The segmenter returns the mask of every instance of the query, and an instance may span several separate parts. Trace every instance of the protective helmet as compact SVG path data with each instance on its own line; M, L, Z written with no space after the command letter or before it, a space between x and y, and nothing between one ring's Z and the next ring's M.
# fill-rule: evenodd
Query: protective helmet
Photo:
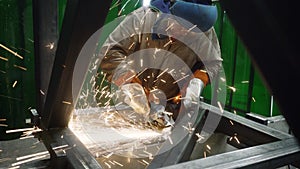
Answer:
M183 0L185 1L179 0L174 1L170 0L151 0L150 5L151 9L157 10L164 13L171 14L184 19L197 26L200 30L204 32L208 30L213 26L217 19L218 14L216 6L211 5L211 0Z

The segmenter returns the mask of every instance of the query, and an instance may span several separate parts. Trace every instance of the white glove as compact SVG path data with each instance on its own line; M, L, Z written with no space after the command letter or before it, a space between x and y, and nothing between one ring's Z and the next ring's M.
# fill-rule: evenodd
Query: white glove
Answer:
M125 84L120 87L120 91L116 92L118 96L117 96L119 100L116 102L124 102L134 110L131 114L122 114L126 117L125 118L129 119L132 118L131 120L136 121L140 121L144 122L148 120L150 111L150 106L149 108L147 97L142 86L140 84L136 83L128 83L130 84Z
M186 94L183 103L186 108L187 108L191 107L193 103L197 104L200 100L200 96L202 91L204 87L204 83L199 79L197 78L193 78L189 83L189 84L186 90Z

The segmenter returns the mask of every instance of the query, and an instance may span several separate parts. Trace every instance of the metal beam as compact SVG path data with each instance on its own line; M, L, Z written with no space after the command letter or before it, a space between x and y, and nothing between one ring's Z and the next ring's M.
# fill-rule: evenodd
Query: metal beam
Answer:
M42 116L42 123L41 127L45 129L61 127L66 127L69 121L70 115L73 110L72 85L72 80L74 65L81 49L90 36L100 28L101 28L104 22L112 0L107 0L103 1L99 0L69 0L67 2L61 33L59 39L49 86L44 109Z
M228 169L233 168L275 168L284 166L290 164L294 162L299 161L300 157L300 146L295 138L291 138L285 140L279 141L272 143L252 147L234 151L209 157L197 160L186 162L171 166L163 167L163 169L171 169L186 168L193 169L204 168L217 169L224 168Z
M57 0L47 1L33 0L33 16L34 36L35 70L35 74L37 93L37 110L39 113L43 111L43 109L45 102L53 64L57 45L58 37L58 24L57 20L58 20Z
M281 140L294 137L290 135L267 126L248 119L230 112L224 110L222 114L222 117L218 127L217 128L217 132L221 132L226 134L230 136L235 133L232 132L238 132L239 130L239 134L244 135L248 135L249 139L251 140L255 140L259 139L262 141L256 141L261 144L266 143L272 141ZM207 110L211 113L217 114L220 110L216 107L203 102L202 104L201 102L201 108ZM257 134L252 137L251 133ZM230 122L230 119L233 123L233 126Z
M83 169L100 169L102 168L93 156L79 140L69 128L63 129L53 129L41 132L38 137L40 137L48 150L50 154L51 158L51 164L53 168L60 168Z

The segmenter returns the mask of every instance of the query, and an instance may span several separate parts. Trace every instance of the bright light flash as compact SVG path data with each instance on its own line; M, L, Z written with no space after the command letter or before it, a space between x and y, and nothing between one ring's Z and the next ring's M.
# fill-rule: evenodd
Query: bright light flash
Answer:
M228 86L228 88L234 92L236 92L236 88L232 86Z
M143 0L143 6L149 6L150 4L150 0Z
M14 81L13 85L12 86L13 89L16 85L17 83L17 81Z

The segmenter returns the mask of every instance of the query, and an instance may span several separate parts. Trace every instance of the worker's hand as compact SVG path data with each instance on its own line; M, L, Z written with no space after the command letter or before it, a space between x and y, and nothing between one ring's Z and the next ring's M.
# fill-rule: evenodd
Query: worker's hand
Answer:
M204 85L203 81L197 78L192 78L194 79L191 79L186 90L186 93L184 98L183 99L183 103L186 108L188 108L192 106L194 104L198 104L198 103L200 100L201 93L204 87Z
M120 104L124 103L133 109L133 111L132 112L128 114L120 112L123 117L131 121L138 122L145 122L147 121L149 117L148 116L150 112L150 108L147 99L147 97L142 86L140 84L136 83L127 83L129 84L125 84L121 85L118 91L116 91L117 101L116 99L116 104Z

